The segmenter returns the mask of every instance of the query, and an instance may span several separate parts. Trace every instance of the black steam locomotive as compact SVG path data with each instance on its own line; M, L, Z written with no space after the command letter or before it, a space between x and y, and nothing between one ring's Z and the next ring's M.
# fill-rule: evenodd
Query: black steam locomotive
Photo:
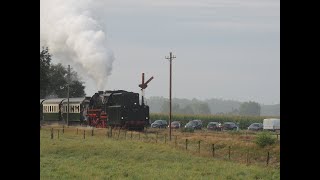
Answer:
M142 97L142 104L139 103L139 93L129 92L124 90L108 91L100 91L96 93L91 97L87 111L87 124L90 126L99 128L114 127L119 127L125 129L143 130L145 126L149 126L149 106L145 105Z

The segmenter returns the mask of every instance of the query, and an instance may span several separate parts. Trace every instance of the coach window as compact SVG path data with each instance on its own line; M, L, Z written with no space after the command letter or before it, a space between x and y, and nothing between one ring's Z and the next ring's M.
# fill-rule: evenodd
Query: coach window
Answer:
M74 106L71 106L71 111L73 114L74 110Z

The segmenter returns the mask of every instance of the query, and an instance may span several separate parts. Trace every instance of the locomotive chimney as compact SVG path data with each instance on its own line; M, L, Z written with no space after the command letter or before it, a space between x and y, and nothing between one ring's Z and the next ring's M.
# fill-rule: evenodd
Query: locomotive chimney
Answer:
M103 91L98 91L99 95L103 94Z

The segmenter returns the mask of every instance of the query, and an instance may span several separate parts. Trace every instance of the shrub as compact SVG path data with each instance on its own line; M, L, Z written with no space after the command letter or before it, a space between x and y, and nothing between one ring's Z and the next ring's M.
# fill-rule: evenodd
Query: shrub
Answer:
M275 138L271 136L273 135L268 132L262 132L257 135L255 143L260 147L262 147L262 148L268 145L271 145L275 143L276 142L276 138Z

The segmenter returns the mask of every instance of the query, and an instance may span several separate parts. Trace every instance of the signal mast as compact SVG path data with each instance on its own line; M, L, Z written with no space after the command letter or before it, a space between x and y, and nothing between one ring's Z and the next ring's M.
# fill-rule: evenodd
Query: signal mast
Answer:
M140 89L141 87L141 92L142 96L141 94L142 99L141 102L142 100L141 104L144 105L144 89L148 88L147 87L147 85L154 77L153 76L147 80L148 81L144 82L144 73L142 73L142 82L143 83L139 84Z

